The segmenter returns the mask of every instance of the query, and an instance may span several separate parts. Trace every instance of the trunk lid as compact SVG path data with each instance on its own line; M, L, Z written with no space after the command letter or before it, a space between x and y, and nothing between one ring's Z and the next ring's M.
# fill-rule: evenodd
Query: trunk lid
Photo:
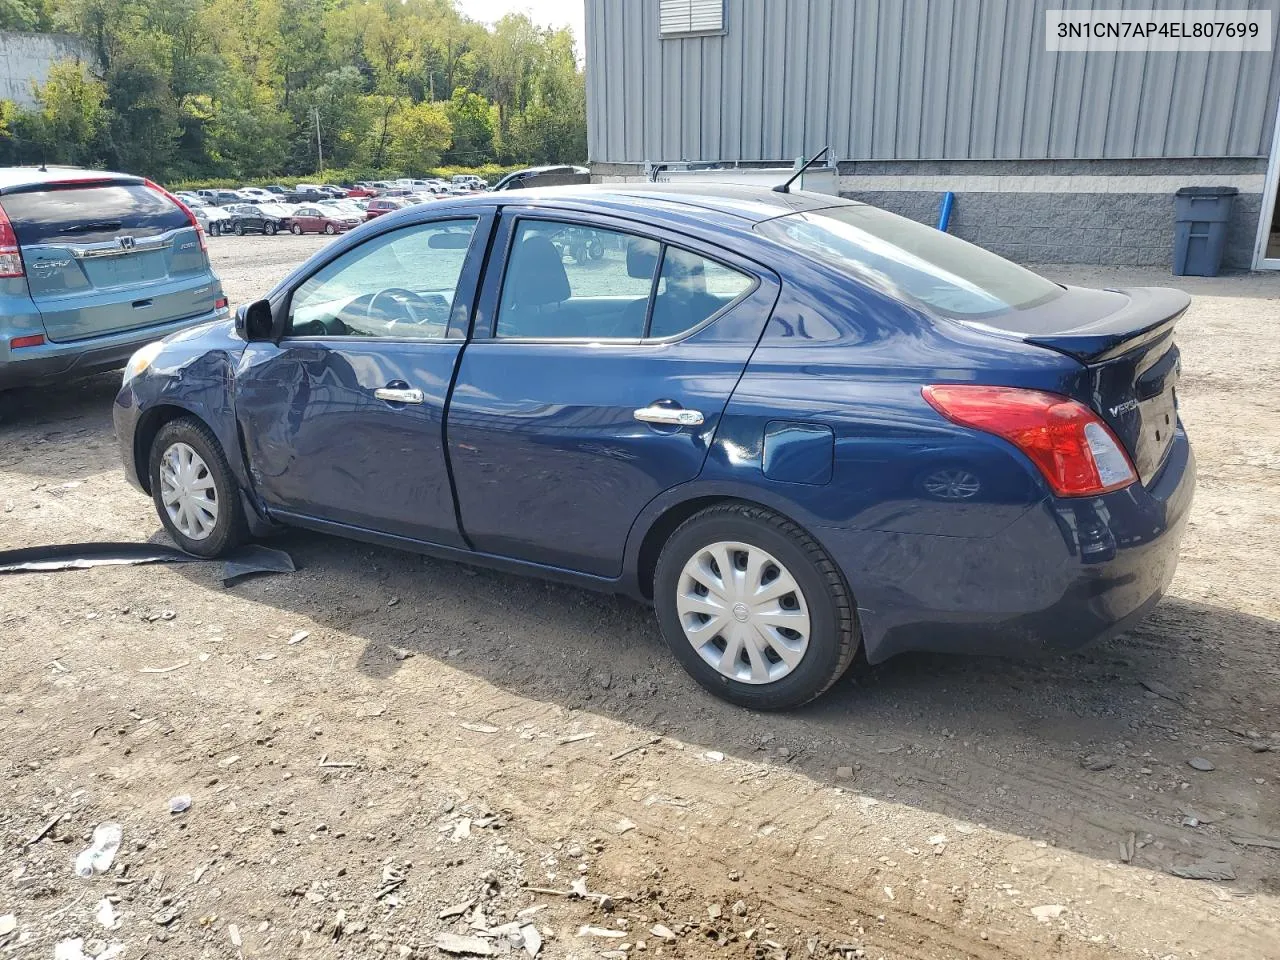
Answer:
M41 315L49 341L75 341L192 317L211 311L218 293L200 237L185 211L154 189L134 180L46 184L0 196L0 201L15 230L24 261L30 295Z
M986 321L990 325L1021 336L1026 342L1070 356L1086 367L1086 387L1078 399L1088 404L1108 424L1126 448L1144 485L1149 483L1159 471L1170 448L1177 423L1177 385L1181 370L1180 355L1174 341L1174 328L1191 301L1187 293L1165 288L1094 290L1068 287L1063 295L1046 304Z

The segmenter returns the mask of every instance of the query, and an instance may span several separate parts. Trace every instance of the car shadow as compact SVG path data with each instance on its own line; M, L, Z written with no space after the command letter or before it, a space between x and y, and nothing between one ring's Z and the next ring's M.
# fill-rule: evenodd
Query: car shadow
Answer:
M61 384L19 388L0 392L0 463L6 470L49 478L51 463L58 465L58 477L82 476L119 469L119 455L113 438L112 405L121 383L121 371L112 371ZM50 456L30 456L31 450L47 445Z
M787 714L750 713L703 692L669 655L649 608L629 600L295 530L271 542L291 553L303 572L292 578L254 579L232 589L243 596L366 640L357 662L362 675L384 682L404 667L408 654L460 670L522 697L598 714L744 760L783 766L818 782L1036 839L1113 863L1132 833L1148 866L1166 868L1175 860L1198 856L1237 861L1240 880L1280 892L1273 850L1232 847L1227 831L1280 833L1280 823L1253 777L1262 777L1263 759L1227 728L1278 712L1280 693L1273 681L1280 623L1213 605L1167 598L1143 624L1123 637L1070 656L1031 661L908 654L872 668L862 663L815 704ZM1182 824L1189 806L1215 811L1215 825L1191 830ZM1185 763L1192 756L1212 756L1222 772L1215 778L1193 772ZM182 574L207 588L210 579L182 566ZM1241 690L1241 676L1257 682Z

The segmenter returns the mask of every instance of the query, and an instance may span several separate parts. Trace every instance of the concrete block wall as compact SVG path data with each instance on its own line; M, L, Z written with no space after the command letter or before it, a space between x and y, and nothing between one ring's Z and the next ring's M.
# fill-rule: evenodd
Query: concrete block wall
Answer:
M1233 186L1238 189L1229 223L1224 269L1250 269L1261 207L1267 161L1259 158L1193 158L1179 159L1005 161L861 161L840 163L840 193L931 225L937 225L942 195L949 190L957 193L949 232L1021 263L1066 263L1172 267L1175 191L1182 186ZM592 164L593 180L600 182L644 182L642 164Z
M1145 193L957 193L948 232L1017 262L1099 264L1171 267L1174 241L1174 201L1172 195ZM1258 193L1237 195L1229 223L1224 268L1249 269L1263 197ZM942 196L934 192L841 190L842 194L931 225L937 225Z
M90 49L76 37L62 34L46 34L11 31L0 31L0 100L11 100L26 108L34 107L36 103L32 85L45 83L51 66L63 61L92 62L93 58Z

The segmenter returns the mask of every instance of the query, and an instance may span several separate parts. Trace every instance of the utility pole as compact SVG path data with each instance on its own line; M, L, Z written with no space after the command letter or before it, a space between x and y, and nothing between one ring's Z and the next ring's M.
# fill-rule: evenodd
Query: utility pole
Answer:
M320 117L318 106L313 108L317 141L318 163L318 172L323 172L323 155L321 138Z

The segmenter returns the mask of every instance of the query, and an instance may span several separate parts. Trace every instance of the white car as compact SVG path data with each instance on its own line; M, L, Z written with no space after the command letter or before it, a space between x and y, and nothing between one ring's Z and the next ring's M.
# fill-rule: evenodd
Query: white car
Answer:
M264 188L258 187L243 187L238 192L243 196L252 201L259 202L273 202L277 196Z

